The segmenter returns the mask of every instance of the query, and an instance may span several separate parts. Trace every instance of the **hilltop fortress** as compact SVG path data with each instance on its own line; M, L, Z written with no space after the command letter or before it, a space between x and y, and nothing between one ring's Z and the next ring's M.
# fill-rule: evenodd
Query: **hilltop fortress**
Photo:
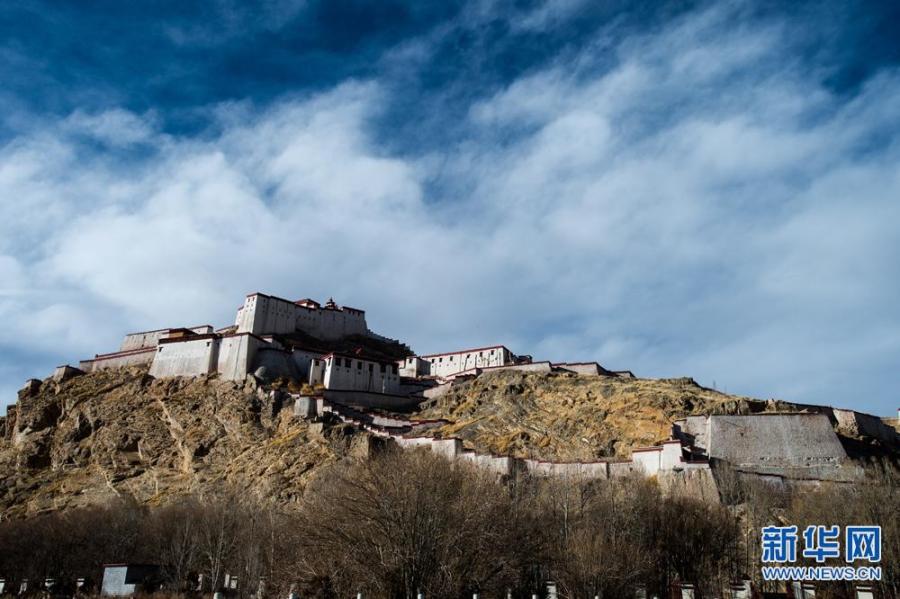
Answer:
M398 366L394 361L374 357L348 356L320 349L337 340L372 340L380 343L399 344L368 329L364 310L338 305L331 299L324 306L311 299L292 301L260 293L254 293L247 296L238 310L233 325L215 330L209 325L171 328L127 334L119 350L79 362L79 368L85 372L138 364L150 364L150 375L160 378L179 376L198 376L216 373L226 380L243 380L247 375L258 371L272 377L283 377L312 384L385 393L399 390ZM355 360L355 370L346 366ZM304 341L316 347L304 347Z
M717 462L731 465L744 475L772 482L843 483L859 480L862 470L849 457L835 430L845 431L849 436L876 441L895 452L900 446L897 432L876 417L849 410L793 404L793 412L771 411L760 402L750 412L693 416L674 421L668 439L657 439L657 445L633 449L630 459L604 458L589 462L554 462L474 452L458 438L445 436L438 429L449 421L405 416L425 402L433 402L459 386L491 373L522 373L515 376L547 375L635 380L631 371L610 371L596 362L564 362L536 361L529 355L518 355L502 344L416 356L404 344L369 330L364 310L339 305L330 298L324 305L308 298L292 301L256 292L245 297L232 325L217 329L210 325L168 328L127 334L118 350L81 361L79 367L59 366L52 377L58 382L85 373L136 365L146 366L152 378L216 376L227 381L289 381L293 391L282 388L268 391L272 405L292 404L294 417L312 421L337 420L403 447L427 447L452 459L467 460L506 476L523 469L539 475L609 478L636 472L684 486L686 480L701 495L716 495L716 485L711 469ZM42 381L30 380L24 391L39 388ZM5 426L16 428L14 417Z
M510 368L548 372L555 368L569 367L573 372L630 376L627 372L613 373L595 363L555 364L533 361L530 355L518 356L503 345L498 345L419 356L408 355L398 359L389 359L388 354L410 353L397 341L373 332L368 328L364 310L338 305L331 298L323 305L309 298L292 301L260 293L252 293L237 310L234 324L220 329L208 325L169 328L127 334L117 352L101 354L79 363L79 369L85 372L148 363L153 377L198 376L216 373L225 380L242 380L254 372L272 379L280 377L333 390L405 395L408 391L401 383L402 379L419 379L436 384L447 383L460 377L474 376L486 370ZM344 351L336 349L335 342L343 342Z

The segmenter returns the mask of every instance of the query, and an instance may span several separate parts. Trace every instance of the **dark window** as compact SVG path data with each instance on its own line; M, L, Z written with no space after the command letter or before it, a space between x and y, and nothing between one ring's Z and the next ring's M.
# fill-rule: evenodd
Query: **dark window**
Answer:
M358 361L357 364L357 368L358 370L362 370L363 363L360 361Z
M392 365L391 369L393 374L397 374L397 369L396 365Z
M348 358L347 357L344 361L345 367L350 368L352 365L352 360Z
M380 367L380 372L383 373L385 372L386 368L387 367L383 364L381 364Z
M373 364L369 364L369 368L368 369L371 374L373 371Z

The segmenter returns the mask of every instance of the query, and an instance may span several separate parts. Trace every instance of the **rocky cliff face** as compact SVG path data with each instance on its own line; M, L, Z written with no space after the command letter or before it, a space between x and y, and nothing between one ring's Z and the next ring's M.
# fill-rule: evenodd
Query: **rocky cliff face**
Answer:
M294 501L318 467L354 451L355 444L365 443L365 437L339 425L325 427L292 418L287 410L282 411L255 382L237 383L210 378L154 380L139 368L92 373L58 383L49 378L38 388L22 394L5 422L6 433L0 444L0 514L11 516L92 503L113 495L131 495L141 502L158 503L178 494L210 492L222 484L287 503Z
M350 455L364 455L375 440L337 420L313 423L293 417L291 406L283 406L251 376L243 384L210 378L154 380L141 367L92 373L59 382L49 379L25 389L0 426L0 519L99 502L113 495L129 495L143 503L157 504L187 493L213 493L223 485L290 506L322 466ZM564 461L628 455L634 447L651 445L668 438L672 421L685 415L716 413L739 414L800 408L787 403L732 396L701 387L690 379L651 380L504 371L487 374L452 388L446 395L423 404L414 418L442 418L449 422L428 434L461 437L467 448L486 453ZM856 440L870 452L871 440Z
M766 402L722 393L699 386L691 379L639 379L574 375L570 373L543 374L512 371L501 371L484 375L452 388L448 393L421 406L421 418L447 418L451 423L441 428L440 435L461 437L466 445L481 452L547 459L588 460L600 457L629 456L633 447L650 446L669 438L672 421L685 415L713 413L749 413L765 410Z

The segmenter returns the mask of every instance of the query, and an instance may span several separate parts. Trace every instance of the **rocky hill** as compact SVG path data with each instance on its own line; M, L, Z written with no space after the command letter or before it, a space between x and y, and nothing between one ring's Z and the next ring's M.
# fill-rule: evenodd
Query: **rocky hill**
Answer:
M623 377L585 376L562 372L538 373L507 370L485 374L451 388L446 394L421 404L418 418L445 418L449 423L429 433L436 436L461 438L466 446L479 452L551 460L589 461L601 457L628 457L634 448L656 445L670 437L673 421L690 415L711 414L746 414L769 412L829 411L829 408L797 404L773 399L763 400L727 394L700 386L691 378L661 379L639 379ZM835 421L835 431L851 457L897 457L897 444L889 446L854 427L846 427Z
M182 494L212 492L222 484L290 506L322 466L350 455L364 455L375 440L337 420L311 423L295 417L252 377L241 383L219 380L216 376L155 380L141 368L101 371L58 382L50 378L22 393L0 426L0 519L98 502L112 495L128 495L151 505ZM633 447L651 445L668 437L672 420L692 414L753 412L798 409L790 404L729 395L701 387L690 379L654 380L505 371L483 375L423 404L414 418L442 418L448 422L428 434L461 437L468 448L481 452L556 460L587 460L602 456L627 456Z
M100 371L58 383L47 378L38 389L23 393L0 427L5 433L0 444L0 514L7 516L58 509L95 502L113 494L133 496L142 502L159 503L174 495L211 490L222 483L285 503L293 501L318 467L354 451L354 445L364 442L366 437L340 425L325 427L291 418L289 410L281 411L251 377L244 384L210 378L154 380L141 368Z
M634 447L650 446L669 438L672 420L688 415L713 413L744 414L766 410L767 402L722 393L702 387L689 378L671 379L638 379L619 377L580 376L569 373L536 373L503 371L483 375L453 388L441 397L422 404L419 416L425 418L444 418L452 421L435 432L440 435L461 437L466 445L480 452L546 459L589 460L601 457L627 457Z

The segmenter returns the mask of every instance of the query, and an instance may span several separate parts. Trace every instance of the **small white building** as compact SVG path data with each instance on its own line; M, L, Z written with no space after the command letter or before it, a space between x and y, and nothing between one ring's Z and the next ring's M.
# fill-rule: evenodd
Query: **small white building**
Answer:
M469 370L509 365L519 363L521 359L503 345L490 346L450 352L410 357L398 362L402 375L412 377L419 376L448 377Z
M346 390L365 391L378 393L397 394L400 389L400 377L397 364L391 362L365 359L355 356L334 353L330 353L320 358L312 358L310 363L309 380L310 384L322 384L326 389L335 390Z
M658 446L642 448L636 448L632 450L632 463L637 467L647 476L655 475L661 471L669 471L675 469L685 462L681 440L668 440Z
M160 568L155 565L133 564L109 564L104 566L103 576L101 586L101 596L131 596L137 594L154 592L159 584Z

